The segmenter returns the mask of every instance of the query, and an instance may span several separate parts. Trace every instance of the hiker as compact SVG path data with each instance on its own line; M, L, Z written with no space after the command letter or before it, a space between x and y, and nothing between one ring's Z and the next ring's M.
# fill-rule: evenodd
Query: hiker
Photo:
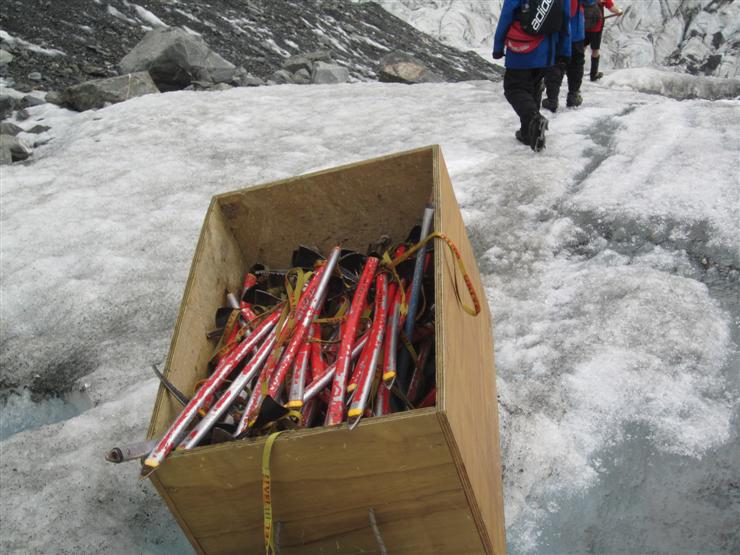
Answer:
M604 7L617 16L621 16L624 12L616 6L612 0L597 0L596 4L585 7L584 13L586 30L585 35L584 46L590 46L591 50L590 81L596 81L603 77L603 73L599 72L600 47L604 24Z
M504 0L494 39L492 58L499 59L505 56L504 95L520 118L520 129L515 132L515 138L537 152L545 148L545 132L548 127L548 121L539 111L541 101L545 71L554 63L557 48L561 44L569 54L570 44L570 35L567 10L563 0Z
M583 78L585 61L585 49L584 45L585 33L585 22L583 6L595 4L596 0L565 0L569 11L570 29L570 56L564 49L559 46L555 64L548 68L545 77L546 97L542 102L542 107L556 113L559 102L559 94L564 75L567 75L568 87L568 92L566 100L566 107L576 107L582 105L582 97L580 90Z

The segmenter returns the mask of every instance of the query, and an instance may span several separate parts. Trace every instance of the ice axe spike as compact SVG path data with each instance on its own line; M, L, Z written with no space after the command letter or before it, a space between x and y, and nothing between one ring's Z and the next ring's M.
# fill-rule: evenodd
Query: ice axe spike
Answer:
M156 364L152 364L152 368L155 374L159 379L162 384L176 399L182 406L186 406L190 400L187 396L180 391L160 372Z

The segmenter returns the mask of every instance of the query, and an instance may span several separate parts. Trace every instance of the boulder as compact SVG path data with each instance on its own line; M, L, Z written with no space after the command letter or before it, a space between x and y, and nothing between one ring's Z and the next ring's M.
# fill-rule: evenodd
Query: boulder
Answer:
M0 125L0 135L5 135L14 136L23 131L23 129L16 125L10 122L2 122Z
M286 70L282 69L274 72L271 76L271 80L276 84L288 84L293 83L293 77L291 73Z
M252 76L246 76L240 80L240 86L253 87L266 85L266 81L258 77Z
M185 90L206 91L221 91L228 90L234 87L227 83L217 83L198 81L193 81Z
M120 62L121 72L128 73L147 71L161 91L182 90L194 81L206 81L214 83L229 82L235 73L236 67L209 48L201 37L192 35L183 29L175 27L157 28L147 33L141 41Z
M100 108L109 103L118 103L134 97L150 94L160 93L148 73L144 71L136 73L103 79L89 81L67 88L63 94L65 105L77 111Z
M296 73L301 69L305 69L309 72L312 71L314 63L320 61L328 63L332 61L330 52L326 50L318 50L289 57L284 60L282 64L282 68L292 73Z
M311 84L311 73L307 69L303 68L293 74L293 81L297 84Z
M46 94L45 99L48 103L54 104L60 106L64 105L64 98L63 94L56 91L51 91Z
M25 131L28 133L35 134L39 134L44 133L49 130L51 129L51 127L39 124L38 124Z
M42 75L39 71L35 71L28 74L28 79L32 81L39 82L42 80Z
M402 52L394 51L381 58L380 64L379 77L380 81L385 82L396 82L410 84L420 83L443 82L444 78L434 73L424 66L422 62L412 56Z
M12 62L14 58L14 57L11 53L6 50L2 49L0 49L0 64L8 64Z
M26 95L21 98L18 104L19 108L26 108L41 105L47 102L45 100L35 96L30 95Z
M345 67L334 64L329 64L321 61L314 63L311 79L314 84L331 84L344 83L349 80L349 71Z
M2 153L0 156L4 164L10 163L27 159L32 154L32 149L21 140L16 137L8 135L0 135L0 150ZM8 162L8 157L11 161Z
M297 56L292 56L283 61L282 65L282 69L294 73L302 69L309 71L312 69L313 61L309 60L306 56L300 55L295 55Z
M17 107L17 99L8 95L0 95L0 119L4 119L10 115Z

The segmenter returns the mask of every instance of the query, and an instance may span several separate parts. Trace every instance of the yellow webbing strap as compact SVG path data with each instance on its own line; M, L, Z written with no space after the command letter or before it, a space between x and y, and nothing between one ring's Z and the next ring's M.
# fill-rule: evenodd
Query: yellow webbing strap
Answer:
M274 544L274 537L273 518L271 496L271 484L270 457L272 448L275 441L282 431L278 431L271 434L267 439L264 447L262 461L262 480L263 502L263 526L265 549L266 555L272 555L277 553Z
M480 312L481 308L479 300L463 262L461 255L457 247L454 243L446 234L439 232L433 232L411 248L402 255L394 260L389 264L384 264L389 268L393 268L416 253L419 249L423 247L432 239L437 238L445 242L455 258L460 271L464 280L470 296L473 303L473 307L466 305L462 300L460 295L456 278L453 284L454 291L460 305L467 313L473 316L477 316Z

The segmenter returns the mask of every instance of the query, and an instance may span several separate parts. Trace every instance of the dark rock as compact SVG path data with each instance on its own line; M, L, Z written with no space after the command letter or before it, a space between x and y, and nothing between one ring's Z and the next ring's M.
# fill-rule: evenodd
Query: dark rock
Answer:
M241 80L241 86L253 87L267 85L266 81L257 77L252 76L248 76Z
M89 81L67 88L63 94L65 105L77 111L100 108L109 103L118 103L137 96L160 93L147 72L143 71L116 77Z
M140 71L148 71L159 88L163 91L182 89L194 81L206 81L216 83L227 82L231 80L236 70L235 66L210 49L202 38L190 34L182 29L173 27L150 30L134 49L121 60L120 67L122 71L129 73Z
M25 108L21 108L23 109L19 109L16 113L16 119L19 121L24 121L30 118L30 114L28 112Z
M396 82L409 84L439 82L443 82L444 78L428 69L421 61L406 53L398 51L394 51L381 58L379 75L380 81L387 82Z
M26 108L41 105L47 102L45 100L31 95L26 95L22 97L18 103L19 108Z
M307 69L303 68L293 73L293 82L297 84L311 84L311 74Z
M315 84L331 84L344 83L349 80L349 73L347 69L341 66L334 64L330 64L318 61L314 65L310 80Z
M46 94L45 99L48 102L60 106L64 105L64 98L62 94L56 91L51 91Z
M4 119L8 117L18 106L18 100L15 98L8 95L0 95L0 119Z
M51 129L51 127L39 124L38 124L26 131L27 133L36 134L40 134L45 132Z
M185 90L206 91L218 91L233 89L232 85L225 83L215 83L204 81L193 81Z
M282 64L282 69L294 73L302 69L304 69L308 71L312 71L313 62L305 56L301 55L297 55L286 59Z
M313 69L313 63L320 61L328 63L332 61L331 54L328 50L318 50L289 57L282 62L282 69L286 69L292 73L296 73L301 69L305 69L310 73Z
M32 91L33 90L31 86L29 84L21 82L22 83L17 83L14 88L18 91L21 92L27 93Z
M4 164L6 163L8 151L10 154L11 162L26 160L32 153L32 149L22 140L14 136L4 135L0 135L0 151L7 151L1 156Z
M7 135L14 136L23 131L20 127L16 125L11 122L0 122L0 135Z
M293 83L293 75L287 70L283 69L276 71L272 74L271 79L275 84L289 84Z
M95 77L110 77L108 70L102 67L87 63L81 65L81 70L86 74Z

